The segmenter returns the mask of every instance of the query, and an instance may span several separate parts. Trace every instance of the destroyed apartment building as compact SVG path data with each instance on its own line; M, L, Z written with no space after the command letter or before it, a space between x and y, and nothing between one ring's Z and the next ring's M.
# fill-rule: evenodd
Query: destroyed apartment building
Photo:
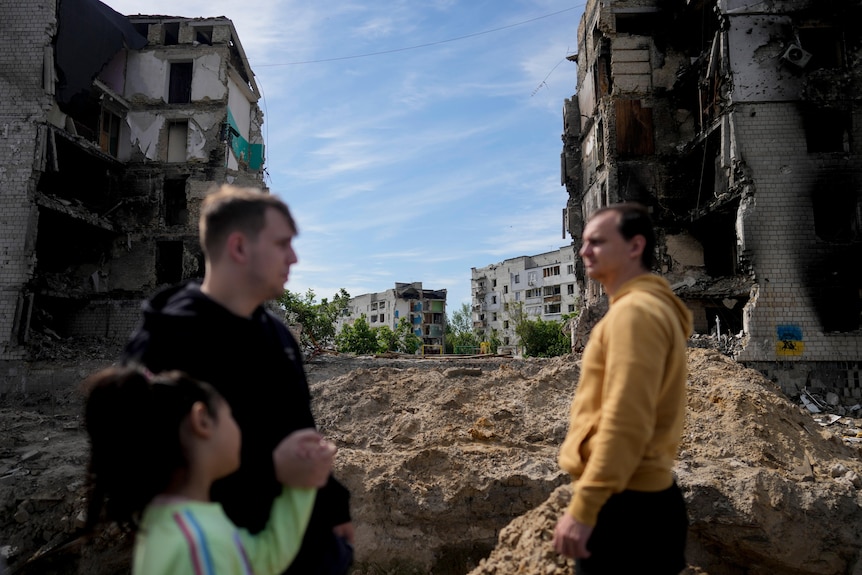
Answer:
M695 314L695 331L740 339L736 359L765 373L792 395L807 389L829 389L857 404L862 394L862 103L862 1L654 0L589 0L578 30L577 93L564 104L562 179L569 196L564 222L578 250L585 219L596 208L627 199L648 205L657 226L660 269ZM600 308L603 301L600 285L585 279L581 264L577 273L586 305Z
M197 218L201 200L213 184L227 182L263 188L262 114L258 105L259 92L235 28L227 17L196 19L162 16L122 16L97 0L62 0L38 3L5 3L2 8L4 27L0 57L0 279L0 364L0 384L22 377L15 363L32 359L31 338L48 334L54 338L126 338L139 318L140 300L161 286L204 274L197 236Z
M401 319L407 319L410 324L412 333L422 340L422 353L442 353L445 341L446 311L447 289L436 290L424 289L422 282L401 283L396 281L394 288L380 292L363 294L350 298L341 315L336 320L336 331L340 332L345 325L351 325L358 319L364 315L371 328L386 326L395 331Z

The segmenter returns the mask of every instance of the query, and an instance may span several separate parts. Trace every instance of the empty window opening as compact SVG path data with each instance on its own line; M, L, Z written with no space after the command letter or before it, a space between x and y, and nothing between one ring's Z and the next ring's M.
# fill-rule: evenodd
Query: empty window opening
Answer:
M804 125L806 134L807 152L812 153L837 152L850 152L851 139L850 132L851 125L850 116L846 111L829 108L810 108L804 111Z
M705 142L693 150L681 172L685 173L684 179L690 178L691 184L683 187L687 187L691 190L687 203L688 209L692 208L696 209L708 204L716 197L727 191L727 179L721 167L721 130L714 130L707 138Z
M179 32L180 22L173 22L171 23L167 23L163 25L164 33L164 45L177 45L179 42Z
M735 225L736 221L736 211L735 207L725 212L715 212L697 222L695 226L690 230L703 247L704 264L706 273L713 277L732 276L737 273L737 242Z
M181 241L162 241L157 243L156 266L156 280L158 284L173 284L182 280L183 272L183 245Z
M822 326L824 332L846 332L859 330L862 311L862 273L857 266L848 265L848 262L858 262L862 256L862 248L857 244L834 246L831 252L821 254L806 267L807 280L813 305Z
M561 311L561 306L558 302L557 304L549 304L544 306L544 314L559 314Z
M168 136L167 161L174 163L187 161L188 122L189 121L179 121L177 122L170 122L168 128Z
M132 24L134 28L139 34L145 38L148 38L149 30L149 23L145 22L140 22Z
M660 29L663 22L661 13L656 12L641 12L637 13L621 13L615 15L615 26L617 34L626 34L646 36L652 36L656 35L656 31Z
M567 287L567 295L574 295L575 291L575 289L574 291L575 285L573 284L568 284Z
M193 69L193 62L171 62L170 67L169 89L168 100L169 103L191 103L191 93Z
M846 332L858 330L860 326L860 309L862 309L862 298L860 298L860 287L846 286L826 286L817 290L814 302L822 324L823 330L827 332Z
M543 296L549 296L560 295L561 291L561 285L557 285L555 286L547 286L543 288Z
M121 119L115 114L108 110L102 109L99 133L99 145L101 150L115 157L118 155L120 127Z
M611 93L613 88L613 75L611 71L611 46L610 39L604 36L596 29L597 35L593 36L596 43L596 50L599 55L593 68L594 94L596 102Z
M213 28L214 27L210 26L205 27L199 26L195 28L195 41L201 44L212 45Z
M708 332L714 335L718 326L722 333L716 335L734 335L743 330L743 309L746 302L740 301L731 309L729 309L721 303L713 307L707 305L703 308L707 318Z
M560 275L560 267L558 264L557 266L553 266L543 269L543 277L547 277Z
M30 324L33 310L33 303L35 298L35 294L30 293L19 295L13 325L16 331L19 344L26 344L29 339Z
M844 66L844 56L842 46L843 35L840 30L829 26L803 27L798 30L799 40L802 48L812 55L810 60L805 66L807 70L814 70L824 68L839 68Z
M812 198L815 232L818 238L825 241L841 243L850 242L862 238L862 195L857 190L853 183L852 175L847 173L832 173L821 176L813 189Z
M180 225L186 225L188 218L186 187L187 178L180 178L176 179L165 179L163 191L164 195L165 219L165 224L169 226Z
M105 260L110 252L111 233L105 230L90 225L84 222L47 209L39 209L39 232L36 239L37 276L44 279L47 274L61 274L49 284L55 285L59 281L67 287L80 287L82 280L74 274L80 268Z

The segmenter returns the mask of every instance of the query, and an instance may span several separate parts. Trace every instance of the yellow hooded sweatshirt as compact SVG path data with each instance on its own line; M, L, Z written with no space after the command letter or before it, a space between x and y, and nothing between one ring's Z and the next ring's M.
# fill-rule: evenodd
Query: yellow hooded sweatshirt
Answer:
M594 527L600 509L611 495L627 489L650 492L662 491L673 484L672 470L683 428L686 407L687 341L692 329L692 314L674 294L666 280L651 274L643 274L624 283L610 300L609 312L593 329L583 354L580 377L571 409L569 431L560 451L559 465L573 477L573 496L567 511L579 522Z

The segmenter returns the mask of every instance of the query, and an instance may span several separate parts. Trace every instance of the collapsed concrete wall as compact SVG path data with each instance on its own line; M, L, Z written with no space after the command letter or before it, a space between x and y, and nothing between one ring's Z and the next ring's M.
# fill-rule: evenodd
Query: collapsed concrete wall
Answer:
M63 340L79 338L126 339L138 319L140 300L164 285L203 275L203 260L196 236L200 203L213 185L225 182L262 188L263 150L258 90L232 22L225 18L194 19L159 16L124 17L96 0L63 0L45 5L4 6L0 87L0 215L0 363L0 387L14 379L21 362L33 358L34 335Z
M647 204L659 229L658 267L695 314L695 331L740 338L738 359L765 372L791 392L799 393L799 386L829 386L849 401L862 397L862 264L862 165L859 147L862 107L859 94L862 35L853 25L862 15L862 2L825 3L799 0L776 3L730 0L679 3L643 1L589 2L579 28L577 107L579 119L567 112L564 119L563 181L569 194L569 230L577 246L585 217L599 207L627 199ZM603 293L584 277L581 284L588 306L598 302Z

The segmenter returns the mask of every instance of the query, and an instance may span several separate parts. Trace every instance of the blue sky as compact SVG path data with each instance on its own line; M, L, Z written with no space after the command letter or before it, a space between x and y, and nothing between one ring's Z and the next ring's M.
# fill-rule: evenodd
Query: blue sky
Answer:
M564 57L577 51L577 28L586 0L440 0L346 1L104 0L122 14L161 14L187 17L224 16L232 19L264 97L267 185L290 205L301 232L295 243L300 262L293 267L287 289L302 293L311 288L319 298L332 296L343 286L351 295L388 290L397 282L421 281L426 289L447 289L449 313L470 300L470 270L510 258L555 250L571 241L562 237L562 211L568 196L559 182L563 101L575 91L577 67Z

